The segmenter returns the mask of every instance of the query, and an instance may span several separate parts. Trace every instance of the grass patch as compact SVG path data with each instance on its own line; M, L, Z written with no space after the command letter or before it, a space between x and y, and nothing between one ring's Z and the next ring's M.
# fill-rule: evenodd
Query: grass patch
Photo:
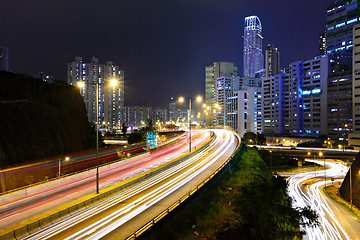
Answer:
M360 221L360 215L356 212L358 211L354 211L354 208L357 207L353 205L353 209L351 209L351 207L349 203L345 203L344 201L346 201L339 198L341 197L337 196L334 196L332 192L331 191L330 192L331 188L335 188L335 186L333 185L329 185L325 187L324 186L323 192L329 197L336 202L342 206L349 212L352 214Z

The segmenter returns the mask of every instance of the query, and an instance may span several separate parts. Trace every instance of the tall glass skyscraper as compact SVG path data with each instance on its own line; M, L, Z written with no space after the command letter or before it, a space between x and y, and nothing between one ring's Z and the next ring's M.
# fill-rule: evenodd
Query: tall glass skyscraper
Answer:
M254 77L256 72L264 68L264 60L262 48L262 28L260 20L257 16L250 16L245 18L244 37L244 76Z

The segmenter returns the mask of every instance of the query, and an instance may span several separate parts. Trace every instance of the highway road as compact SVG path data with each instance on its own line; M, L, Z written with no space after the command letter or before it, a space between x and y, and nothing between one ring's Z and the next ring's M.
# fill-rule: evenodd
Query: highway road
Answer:
M67 217L24 238L25 239L124 239L129 236L146 223L165 210L173 203L185 195L195 186L199 184L217 170L220 165L227 161L231 155L235 152L239 145L240 139L232 132L224 130L215 130L215 139L205 148L186 160L148 179L137 184L106 200L85 209L82 209ZM204 135L208 137L208 131Z
M360 239L360 222L352 215L341 206L323 193L322 189L325 183L324 178L324 170L315 172L313 171L292 175L288 177L289 186L288 190L290 195L293 199L293 203L294 207L304 207L309 206L316 211L319 217L320 226L314 228L306 227L303 229L306 233L305 239ZM326 161L326 174L327 184L330 184L330 178L337 179L333 182L342 182L344 177L348 170L348 167L339 161ZM323 161L308 160L311 162L315 162L320 165L324 165ZM316 173L317 178L314 177Z
M78 174L35 186L31 188L5 195L0 196L0 233L5 231L7 228L19 223L24 220L32 218L61 206L65 204L81 198L95 192L95 169L90 171ZM189 137L184 137L182 140L175 144L155 152L149 153L122 161L111 165L105 166L100 168L100 190L120 182L131 177L156 167L182 155L189 151L188 144ZM192 139L193 147L198 146L210 138L210 132L198 132Z

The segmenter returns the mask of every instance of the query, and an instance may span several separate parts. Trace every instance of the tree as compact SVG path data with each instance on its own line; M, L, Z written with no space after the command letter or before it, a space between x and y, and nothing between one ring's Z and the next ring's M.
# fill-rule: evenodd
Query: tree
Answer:
M260 145L266 145L266 137L261 133L257 133L256 140L257 138L257 144Z
M147 126L145 127L145 131L154 131L155 129L153 122L154 121L150 118L148 118L147 121Z
M122 129L121 130L124 136L125 136L127 129L127 125L126 127L125 123L122 124Z
M135 131L131 133L128 137L128 143L131 144L140 142L145 141L145 133L142 131Z
M245 144L256 144L256 134L252 132L246 132L243 136L241 140L242 143Z
M170 124L166 124L165 128L170 129L175 129L176 127L176 125L171 123Z

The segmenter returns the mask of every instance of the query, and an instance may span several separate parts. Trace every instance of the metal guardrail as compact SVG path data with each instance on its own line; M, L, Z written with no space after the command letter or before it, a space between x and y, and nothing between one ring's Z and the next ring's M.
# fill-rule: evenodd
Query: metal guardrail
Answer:
M208 146L212 142L214 138L214 134L212 132L210 140L194 151L188 154L187 156L179 158L176 160L159 168L158 168L153 171L142 173L142 176L126 183L113 189L98 195L94 197L53 214L31 223L0 236L0 240L7 240L20 239L31 234L40 229L42 229L59 221L65 218L74 213L84 209L84 208L88 208L103 200L120 192L132 186L137 183L157 174L172 167L173 166L182 162L193 156L197 152L202 150Z
M188 198L196 192L210 180L220 171L229 163L237 152L236 150L232 155L232 156L227 159L224 163L217 168L215 172L214 172L208 177L199 184L191 189L189 192L184 195L179 199L162 212L141 227L131 235L126 238L126 240L130 240L135 239L138 237L148 229L167 215ZM240 145L240 139L238 137L239 143L239 147Z

